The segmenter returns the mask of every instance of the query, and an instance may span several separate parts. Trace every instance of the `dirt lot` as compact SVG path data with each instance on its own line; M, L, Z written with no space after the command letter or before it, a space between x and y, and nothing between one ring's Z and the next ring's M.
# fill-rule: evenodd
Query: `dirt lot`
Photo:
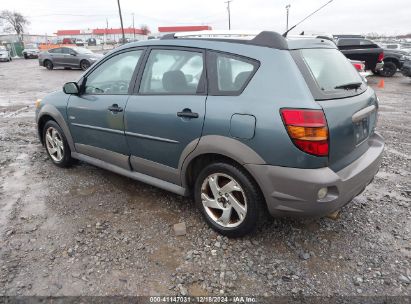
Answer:
M71 70L47 70L39 67L36 60L16 60L11 63L0 63L0 295L186 295L324 295L411 295L411 187L410 183L411 107L411 79L399 75L385 80L385 88L377 88L378 77L370 77L369 82L376 90L380 99L379 130L386 139L386 147L381 170L366 191L343 209L339 219L296 220L276 219L267 223L256 233L245 238L234 240L223 238L207 228L190 200L82 163L68 169L61 169L53 165L36 137L33 102L47 93L61 88L64 82L77 79L82 72ZM176 237L172 228L173 224L185 221L188 235Z

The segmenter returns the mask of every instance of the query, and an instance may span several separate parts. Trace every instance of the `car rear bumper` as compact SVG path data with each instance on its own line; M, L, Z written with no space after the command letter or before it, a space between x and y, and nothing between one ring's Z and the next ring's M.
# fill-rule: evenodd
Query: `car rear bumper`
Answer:
M267 165L246 165L246 167L256 179L264 195L270 214L274 216L324 216L330 214L344 206L364 190L367 185L371 182L378 171L381 163L384 142L382 137L375 133L369 140L369 149L358 159L340 171L336 172L327 167L316 169L305 169L273 166ZM318 191L324 187L328 189L328 194L322 199L318 199Z

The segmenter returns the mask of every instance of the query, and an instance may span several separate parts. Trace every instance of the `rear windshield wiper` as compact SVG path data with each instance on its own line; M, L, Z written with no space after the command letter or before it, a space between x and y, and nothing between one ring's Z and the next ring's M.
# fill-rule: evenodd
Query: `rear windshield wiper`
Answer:
M344 89L348 90L353 89L358 89L360 86L361 88L362 82L352 82L354 83L349 83L341 85L335 87L335 89Z

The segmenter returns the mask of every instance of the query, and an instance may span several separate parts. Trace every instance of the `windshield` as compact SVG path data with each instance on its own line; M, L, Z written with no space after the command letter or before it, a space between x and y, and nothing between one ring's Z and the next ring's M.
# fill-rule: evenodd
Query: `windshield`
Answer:
M85 48L81 48L77 47L79 48L73 48L73 51L74 49L77 53L82 54L93 54L93 52L92 51Z
M38 48L36 44L26 44L25 47L27 49L37 49Z
M303 58L310 70L321 90L325 92L336 91L347 89L346 85L358 84L360 85L364 84L364 81L347 58L339 51L335 49L303 49L301 51Z

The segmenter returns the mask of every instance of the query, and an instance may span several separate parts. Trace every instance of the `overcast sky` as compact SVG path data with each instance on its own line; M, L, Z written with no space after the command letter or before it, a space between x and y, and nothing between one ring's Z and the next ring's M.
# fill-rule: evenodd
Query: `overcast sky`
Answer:
M411 0L334 0L329 5L299 26L293 33L297 34L303 30L335 34L340 33L356 33L361 34L375 32L382 34L403 34L411 32ZM109 27L119 27L117 0L2 0L0 10L5 9L19 12L27 16L31 23L28 29L28 33L39 34L51 34L60 29L72 29L105 28L107 18ZM124 27L132 26L132 13L135 13L135 25L147 24L154 33L158 26L187 25L197 25L202 24L209 25L216 29L227 29L227 12L225 0L152 0L148 1L130 0L121 0L123 15ZM231 3L232 29L243 30L273 30L281 32L285 29L286 18L285 6L290 3L290 26L298 21L328 1L329 0L233 0Z

